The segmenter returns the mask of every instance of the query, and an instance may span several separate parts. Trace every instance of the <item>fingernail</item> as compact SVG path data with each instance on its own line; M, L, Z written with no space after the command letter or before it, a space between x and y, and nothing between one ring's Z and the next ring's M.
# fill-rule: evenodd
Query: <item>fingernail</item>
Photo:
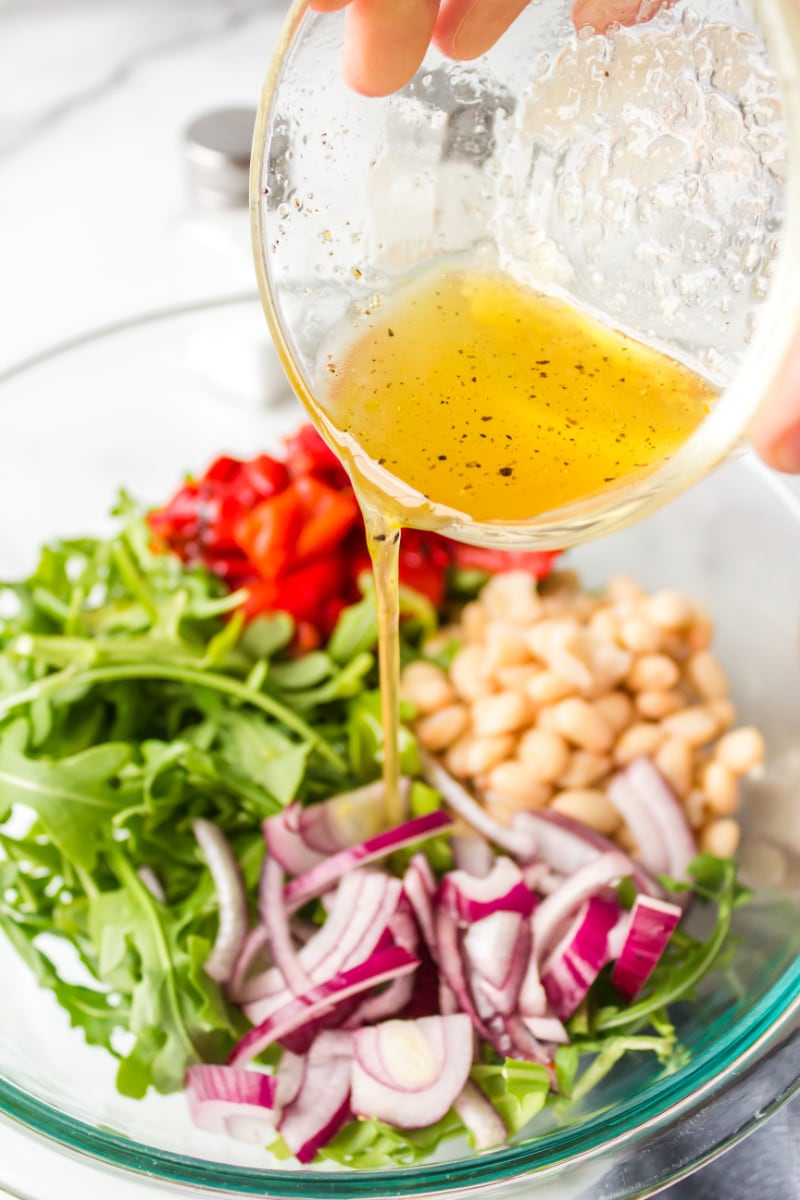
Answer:
M774 443L768 458L772 465L779 471L792 474L800 474L800 424L788 430Z

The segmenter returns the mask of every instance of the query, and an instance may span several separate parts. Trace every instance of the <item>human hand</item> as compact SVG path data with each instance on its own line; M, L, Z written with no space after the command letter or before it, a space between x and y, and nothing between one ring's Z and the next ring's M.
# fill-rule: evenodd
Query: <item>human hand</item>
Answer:
M527 6L529 0L311 0L311 7L320 12L332 12L346 7L342 71L345 81L357 92L373 97L390 95L405 85L419 68L431 42L447 57L463 60L476 59L493 45ZM670 0L574 0L572 16L576 30L590 25L597 33L605 33L611 24L630 25L648 20Z
M342 70L345 81L359 93L371 96L386 96L402 88L415 74L432 42L447 57L465 60L474 59L490 49L527 5L528 0L309 0L316 11L333 11L346 7ZM800 473L800 332L753 428L753 444L765 462L779 471ZM630 25L648 21L671 0L573 0L572 19L576 30L590 25L597 33L605 33L611 24Z

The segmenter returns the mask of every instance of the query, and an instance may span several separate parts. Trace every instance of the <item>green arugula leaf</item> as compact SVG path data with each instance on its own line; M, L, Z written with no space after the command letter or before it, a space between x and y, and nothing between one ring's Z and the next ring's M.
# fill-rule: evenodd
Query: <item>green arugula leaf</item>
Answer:
M131 758L130 746L110 744L93 747L76 755L50 762L32 759L25 754L29 738L29 725L24 719L16 719L0 733L0 819L7 815L15 803L34 809L56 846L70 859L86 869L92 869L96 859L98 838L102 836L103 820L109 818L119 806L119 796L113 785L120 771Z
M524 1128L545 1107L550 1089L550 1076L544 1065L507 1058L501 1065L480 1064L472 1068L471 1078L479 1086L496 1109L510 1134L515 1134Z

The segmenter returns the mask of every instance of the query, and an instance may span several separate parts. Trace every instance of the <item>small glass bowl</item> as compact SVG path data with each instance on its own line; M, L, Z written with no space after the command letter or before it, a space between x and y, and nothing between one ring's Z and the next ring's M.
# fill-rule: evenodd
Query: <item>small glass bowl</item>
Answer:
M755 901L735 914L741 945L731 973L716 977L697 1003L676 1012L680 1036L693 1051L690 1063L663 1078L651 1063L625 1063L564 1124L498 1151L474 1155L462 1144L447 1145L443 1158L404 1169L358 1173L277 1164L264 1150L193 1128L184 1096L151 1096L139 1103L116 1094L114 1060L102 1048L90 1047L0 934L0 1117L25 1127L97 1170L102 1163L121 1172L119 1190L227 1197L316 1197L338 1200L395 1196L507 1197L511 1200L630 1200L650 1194L745 1135L800 1088L800 772L798 627L800 616L800 494L747 456L722 469L639 526L571 553L567 561L593 587L620 571L635 575L647 588L676 587L707 605L717 620L715 646L725 664L741 722L760 725L769 743L767 769L746 787L741 858L746 878L758 888ZM219 453L246 455L276 449L301 418L300 406L263 407L264 383L257 361L246 371L251 329L263 320L254 297L143 318L44 355L0 378L0 410L5 435L0 443L0 579L28 572L42 539L102 533L120 485L145 503L159 503L187 471L198 471ZM0 1154L0 1191L10 1168ZM30 1161L37 1162L41 1143L31 1140ZM116 1181L108 1179L105 1192L117 1195Z
M573 35L564 0L536 0L489 53L472 63L453 63L431 50L415 78L400 93L377 101L356 95L341 82L338 67L344 21L342 13L317 15L295 0L268 73L255 132L251 193L256 261L267 319L293 388L313 414L321 340L383 303L409 275L446 262L503 270L525 284L563 297L608 323L688 364L722 391L711 413L675 455L652 471L573 504L517 522L474 523L456 514L443 531L464 541L535 547L569 546L615 530L644 516L698 479L737 445L775 377L800 318L800 10L792 0L680 0L650 23L603 38ZM411 524L426 524L424 499L406 487ZM324 417L321 430L332 444L346 444L346 436ZM372 463L369 480L379 490L384 469Z

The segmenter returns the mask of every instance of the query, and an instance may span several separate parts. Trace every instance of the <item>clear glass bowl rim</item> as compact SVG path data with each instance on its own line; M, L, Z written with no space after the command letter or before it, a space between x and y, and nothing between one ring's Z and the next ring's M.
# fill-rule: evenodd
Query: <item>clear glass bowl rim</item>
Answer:
M592 1162L613 1148L629 1150L690 1119L700 1109L733 1088L742 1074L760 1062L774 1047L800 1029L800 963L799 959L735 1026L728 1030L713 1047L697 1055L689 1064L606 1113L599 1113L572 1128L553 1131L544 1138L503 1150L442 1163L394 1170L332 1173L245 1168L183 1155L144 1144L85 1122L36 1097L0 1073L0 1114L68 1149L111 1166L175 1185L185 1185L233 1196L309 1197L330 1200L472 1191L530 1176L532 1182L555 1177L565 1168ZM0 385L100 340L107 340L153 323L219 308L255 303L252 293L156 311L76 338L35 355L0 374ZM746 1135L768 1113L800 1091L800 1075L788 1090L784 1090L722 1142L702 1148L706 1159ZM765 468L763 481L794 511L797 501ZM678 1165L674 1178L686 1172Z

